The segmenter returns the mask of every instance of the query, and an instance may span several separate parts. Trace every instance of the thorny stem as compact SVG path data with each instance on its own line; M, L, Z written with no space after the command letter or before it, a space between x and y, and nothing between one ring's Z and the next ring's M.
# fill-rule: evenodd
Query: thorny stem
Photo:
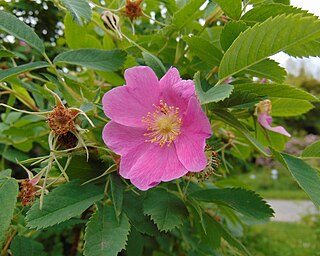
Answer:
M16 231L15 229L8 239L4 247L3 248L2 253L1 251L1 256L5 256L8 249L10 245L12 240L16 234L17 233L17 229Z

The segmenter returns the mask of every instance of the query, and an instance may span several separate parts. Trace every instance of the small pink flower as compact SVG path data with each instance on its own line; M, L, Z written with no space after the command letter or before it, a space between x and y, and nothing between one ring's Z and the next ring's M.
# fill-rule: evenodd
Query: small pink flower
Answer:
M102 102L105 114L112 120L105 127L103 131L103 140L107 146L121 156L120 167L120 176L130 180L139 190L146 190L157 185L162 181L170 181L183 176L189 172L199 172L206 168L207 160L204 152L206 139L212 135L211 126L196 97L194 84L192 80L182 80L177 69L171 68L159 81L151 68L143 66L128 68L125 72L126 85L112 89L104 95Z
M272 118L270 115L272 106L270 100L266 100L262 101L257 104L258 120L258 121L262 127L263 126L266 129L274 132L279 133L286 136L291 137L291 135L281 126L271 127L272 122Z

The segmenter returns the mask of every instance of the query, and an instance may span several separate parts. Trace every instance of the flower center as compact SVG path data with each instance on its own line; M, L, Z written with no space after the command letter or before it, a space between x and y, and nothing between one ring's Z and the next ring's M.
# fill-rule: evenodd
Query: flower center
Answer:
M169 146L180 133L181 122L181 118L179 116L179 108L173 106L169 106L161 100L158 106L153 104L156 110L152 113L150 111L147 115L142 117L142 122L146 124L147 132L143 135L149 138L145 140L146 142L157 143L162 147L165 143Z

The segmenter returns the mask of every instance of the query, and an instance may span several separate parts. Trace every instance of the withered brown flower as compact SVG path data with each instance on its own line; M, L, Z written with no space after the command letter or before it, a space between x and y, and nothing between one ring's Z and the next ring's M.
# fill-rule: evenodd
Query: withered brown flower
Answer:
M142 1L143 0L126 0L126 4L123 10L124 14L132 20L139 17L143 15L142 12L141 6L140 5Z
M27 179L26 179L21 183L20 188L20 193L19 198L22 200L21 203L23 207L28 206L30 206L32 201L34 201L36 197L36 191L35 186L31 180Z
M76 127L75 126L75 119L78 115L79 113L80 112L73 109L69 109L65 107L65 106L61 104L57 104L54 108L52 112L48 114L48 125L53 132L57 135L65 135L69 132L75 131Z

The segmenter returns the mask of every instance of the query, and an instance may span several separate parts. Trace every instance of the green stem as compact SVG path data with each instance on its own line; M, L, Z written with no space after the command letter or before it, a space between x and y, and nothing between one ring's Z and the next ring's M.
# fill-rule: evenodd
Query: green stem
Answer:
M180 195L182 200L184 199L184 193L183 193L179 183L179 181L177 178L175 181Z
M163 26L167 26L167 25L163 23L158 21L155 19L154 19L150 16L144 12L142 12L143 16L146 16L144 17L148 18L153 21L159 25Z
M188 180L187 185L185 186L183 194L184 196L185 197L188 187L191 181L191 176Z
M95 118L100 120L106 123L107 123L110 121L102 117L97 114L94 115Z

